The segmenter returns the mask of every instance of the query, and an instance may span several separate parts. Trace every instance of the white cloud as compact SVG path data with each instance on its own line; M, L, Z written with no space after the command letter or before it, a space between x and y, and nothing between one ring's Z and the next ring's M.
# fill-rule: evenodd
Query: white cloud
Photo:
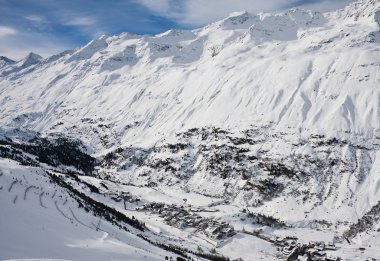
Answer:
M300 1L294 0L211 0L138 0L134 0L138 3L146 7L156 14L167 18L181 24L197 26L209 23L226 17L233 12L240 11L247 11L253 13L282 11L290 6L294 6ZM327 11L335 10L342 7L353 0L321 0L316 3L302 6L304 7L316 10Z
M73 18L68 20L62 23L65 25L76 26L88 26L92 25L96 23L96 20L94 18L90 17L75 17Z
M69 26L73 26L84 35L91 37L92 39L97 38L102 35L105 34L101 26L94 17L88 16L81 16L77 14L74 16L66 15L62 15L61 22L62 25ZM66 18L69 17L71 18Z
M140 0L139 3L143 5L156 12L164 14L170 12L170 0Z
M42 16L34 15L26 15L28 16L24 16L24 18L30 21L35 22L39 22L37 23L44 22L44 18Z
M306 9L317 10L321 12L327 12L337 10L342 8L346 6L350 3L354 1L352 0L325 0L317 3L309 4L302 5L301 7Z
M263 1L261 0L257 1L239 0L210 0L206 1L200 0L188 0L186 7L187 10L186 15L182 22L186 24L203 24L218 20L226 17L233 12L240 11L247 11L252 13L265 12L281 9L288 5L292 4L296 0L267 0Z
M69 49L73 47L70 43L66 43L59 39L55 38L50 35L41 34L37 33L30 33L26 31L19 32L11 34L1 34L4 26L0 26L0 55L3 55L14 60L18 60L23 58L30 52L37 53L44 57L47 57L65 50Z
M49 22L43 16L33 15L29 15L23 17L39 28L41 30L31 30L31 28L18 28L17 30L11 27L0 25L0 54L8 57L14 60L19 60L25 57L30 52L36 53L44 57L48 57L68 49L79 47L69 40L72 38L63 37L51 34L48 30L44 30L45 26L49 26ZM93 39L99 37L103 32L96 26L96 21L94 18L87 16L68 16L68 15L60 20L60 24L70 26L75 26L85 35L91 35Z
M1 26L0 24L0 37L5 37L10 35L14 35L18 34L18 31L11 27L5 26Z
M84 35L93 39L97 38L102 35L108 33L106 32L105 32L101 25L94 17L88 16L81 16L77 14L75 16L71 16L67 14L67 11L65 16L63 13L60 19L60 24L67 26L72 26L74 27L80 32Z

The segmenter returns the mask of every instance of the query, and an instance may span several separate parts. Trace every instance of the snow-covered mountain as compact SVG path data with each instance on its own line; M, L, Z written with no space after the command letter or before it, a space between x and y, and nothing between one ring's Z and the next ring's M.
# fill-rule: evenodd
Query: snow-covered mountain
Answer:
M71 133L79 139L83 119L89 119L111 125L116 137L109 145L143 142L150 146L165 136L197 126L213 125L225 128L246 128L253 124L263 126L274 123L278 131L288 131L289 127L298 131L319 133L344 136L345 132L357 133L372 137L379 128L378 96L376 92L379 20L378 1L360 1L339 12L325 15L299 10L273 15L269 14L251 15L247 13L235 14L226 19L197 30L187 31L172 30L159 35L149 36L132 35L127 33L116 36L103 36L81 48L42 60L37 55L31 54L22 61L2 69L3 75L1 80L2 100L2 124L12 127L23 127L45 133ZM100 149L99 142L90 143L97 137L86 132L86 137L80 137L93 148ZM78 130L70 130L74 126L81 126Z
M31 52L23 59L17 62L11 60L5 57L3 57L3 61L5 62L1 68L3 69L1 73L1 77L4 77L9 74L13 73L18 72L31 66L39 63L44 59L39 55ZM25 74L28 71L24 71Z
M127 186L147 204L154 201L181 205L184 197L192 206L209 208L203 215L221 222L227 220L236 231L243 228L259 228L257 215L265 215L293 229L263 229L265 235L278 236L297 234L301 241L335 239L342 244L337 255L350 259L379 258L380 182L380 0L360 0L339 11L325 14L297 9L278 14L234 13L225 19L195 30L173 30L157 35L137 35L126 33L115 36L103 36L78 49L70 50L46 59L32 53L17 63L1 57L0 70L0 120L1 156L50 171L90 175L94 186L107 181L107 186ZM239 250L250 249L247 236L243 233L226 240L218 250L221 254L235 258L242 257ZM198 251L190 247L195 242L202 247L202 243L186 239L189 232L194 239L199 233L188 228L173 232L159 220L154 225L188 244L186 250ZM266 259L273 258L275 250L261 241L262 249L243 257L249 261L262 252ZM129 211L144 221L148 216ZM359 245L366 248L361 252L354 251Z

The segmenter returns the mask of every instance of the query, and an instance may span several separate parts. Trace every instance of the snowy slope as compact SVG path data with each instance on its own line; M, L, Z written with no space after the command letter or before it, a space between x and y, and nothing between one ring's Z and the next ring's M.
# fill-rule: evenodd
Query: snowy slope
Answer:
M312 240L308 231L318 239L331 241L337 236L342 244L339 254L350 259L377 258L380 217L380 43L380 0L360 0L339 11L325 14L297 9L278 14L264 14L234 13L225 19L195 30L172 30L156 35L137 35L126 33L115 36L103 36L78 49L67 51L45 59L33 53L18 62L3 62L0 69L0 155L44 169L81 174L90 172L94 178L112 182L137 195L147 204L155 201L181 205L184 198L197 207L209 207L212 214L201 214L216 220L230 222L240 233L220 245L218 252L234 258L241 257L239 249L250 249L250 237L240 231L244 227L257 229L262 227L251 224L248 213L267 215L283 222L293 229L275 231L263 228L268 235L298 235L301 240ZM149 225L155 231L170 231L165 236L179 237L190 250L196 244L209 249L212 245L196 241L201 232L174 230L159 218ZM70 159L89 154L90 160L85 164L68 163L58 141L62 138L76 140L67 148L74 151ZM244 256L244 260L253 260L261 253L263 258L273 258L273 249L265 240L256 242L259 249ZM51 159L44 154L44 146L53 146ZM158 216L131 212L143 220ZM344 237L354 242L352 246L344 245ZM40 137L57 142L37 142ZM365 247L366 251L357 253L358 247Z
M142 36L127 34L116 36L104 36L73 52L67 52L33 65L38 59L32 54L12 67L4 68L0 83L1 117L2 124L11 127L22 127L45 133L66 132L81 138L92 147L98 149L120 143L144 143L149 146L164 136L193 127L216 125L225 128L242 128L252 124L264 126L270 123L276 124L277 131L294 131L322 133L336 136L346 132L373 137L379 130L379 89L378 62L379 1L361 1L340 12L326 15L297 10L275 15L266 14L256 15L241 13L197 30L189 31L172 30L156 36ZM101 129L97 136L87 119L113 127L107 144L100 144Z
M139 260L143 259L150 260L162 260L171 254L151 245L134 235L121 230L104 220L99 225L99 218L90 214L79 208L77 203L64 189L57 187L41 169L35 168L25 168L10 160L0 160L1 174L0 179L1 221L0 225L1 241L0 259L18 259L23 258L48 259L53 257L57 259L74 260Z

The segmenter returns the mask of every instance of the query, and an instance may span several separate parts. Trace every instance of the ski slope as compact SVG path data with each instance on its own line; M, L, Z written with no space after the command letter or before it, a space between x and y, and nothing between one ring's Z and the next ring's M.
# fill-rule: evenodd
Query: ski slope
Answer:
M165 256L171 256L171 254L151 245L135 235L121 230L117 227L105 220L101 220L99 225L99 218L88 213L82 208L78 208L78 203L62 188L51 182L48 176L40 168L24 167L13 161L0 159L1 174L0 179L1 197L0 232L1 236L0 243L1 247L0 260L19 259L51 260L49 258L71 260L164 260Z

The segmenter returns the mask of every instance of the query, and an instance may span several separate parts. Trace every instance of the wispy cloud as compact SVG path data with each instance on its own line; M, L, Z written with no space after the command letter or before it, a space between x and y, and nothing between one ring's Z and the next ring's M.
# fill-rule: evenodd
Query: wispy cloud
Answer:
M35 22L42 22L44 21L44 17L37 15L27 15L25 16L24 17L24 18L30 21Z
M0 24L0 37L6 37L11 35L15 35L18 34L18 31L11 27L7 26L1 26Z
M136 3L139 3L147 7L152 10L161 14L166 14L167 16L170 12L171 2L170 0L136 0Z
M87 26L94 25L96 23L96 19L95 19L92 17L75 17L73 18L68 20L62 23L65 25L76 26Z
M42 34L25 32L21 32L16 34L0 35L0 54L16 60L22 59L24 57L30 52L34 52L39 54L43 56L43 57L47 57L60 52L63 50L67 49L70 44L59 39L55 37Z
M324 0L320 1L315 1L311 3L306 3L299 6L306 9L317 10L321 12L327 12L336 10L342 8L346 6L351 2L353 2L353 0Z
M342 7L355 0L264 0L206 0L186 0L182 1L178 0L134 0L159 15L172 19L178 23L186 25L197 26L205 24L224 18L233 12L240 11L247 11L253 13L266 12L281 11L293 7L301 6L306 8L324 11L331 11Z

